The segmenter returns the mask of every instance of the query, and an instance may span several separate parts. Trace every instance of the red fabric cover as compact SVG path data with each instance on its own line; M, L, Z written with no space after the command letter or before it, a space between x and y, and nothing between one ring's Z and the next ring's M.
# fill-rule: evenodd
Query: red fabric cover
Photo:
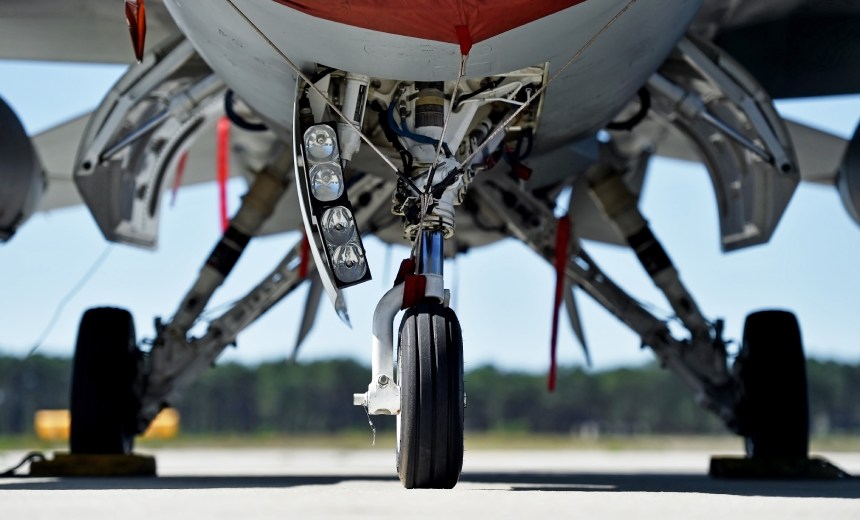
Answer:
M467 26L472 42L476 43L588 0L298 0L272 0L312 16L353 26L387 33L457 44L462 43L462 38L458 38L457 26Z

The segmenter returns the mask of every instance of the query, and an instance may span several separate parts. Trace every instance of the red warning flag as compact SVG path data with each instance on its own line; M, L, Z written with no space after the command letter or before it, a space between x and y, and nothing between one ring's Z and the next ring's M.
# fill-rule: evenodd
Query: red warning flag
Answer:
M217 143L216 160L216 171L219 194L219 208L222 231L226 231L229 225L229 220L227 202L227 182L229 178L229 142L230 120L226 116L222 116L217 123L216 134Z
M143 57L146 32L146 23L145 0L126 0L124 5L126 19L129 29L136 60L141 63Z
M560 310L564 289L570 237L570 221L567 214L557 220L555 252L556 284L555 289L551 338L550 369L548 379L548 388L550 392L554 391L556 384L557 360L557 346Z

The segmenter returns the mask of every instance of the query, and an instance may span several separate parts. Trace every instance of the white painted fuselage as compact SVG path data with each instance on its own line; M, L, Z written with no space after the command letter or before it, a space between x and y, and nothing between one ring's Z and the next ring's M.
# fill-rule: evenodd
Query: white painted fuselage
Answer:
M318 64L379 78L422 81L455 79L459 69L461 48L457 44L377 31L320 18L271 0L234 0L234 4L250 21L245 20L229 2L202 2L183 0L164 1L179 26L207 62L234 91L280 133L287 135L292 127L296 74L272 44L308 73ZM475 43L468 55L466 77L490 76L545 63L550 78L593 38L593 43L555 79L546 92L540 129L540 149L551 149L598 128L615 116L667 57L699 8L702 0L638 0L603 32L603 28L626 7L630 0L588 0Z

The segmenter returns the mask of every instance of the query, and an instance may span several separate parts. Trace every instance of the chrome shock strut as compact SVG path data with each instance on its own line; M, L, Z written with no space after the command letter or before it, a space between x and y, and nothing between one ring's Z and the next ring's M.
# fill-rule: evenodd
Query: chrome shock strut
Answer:
M423 278L425 284L423 292L423 299L434 298L447 307L449 299L449 293L444 288L443 266L444 262L444 243L445 235L443 229L422 229L419 241L417 255L416 275ZM404 301L404 309L414 303L414 296L411 302L408 297Z
M426 229L421 232L417 269L418 274L425 275L443 276L444 250L444 231L437 229Z

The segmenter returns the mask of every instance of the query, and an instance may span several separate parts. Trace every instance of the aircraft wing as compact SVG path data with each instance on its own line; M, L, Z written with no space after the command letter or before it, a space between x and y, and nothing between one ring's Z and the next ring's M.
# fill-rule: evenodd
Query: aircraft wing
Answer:
M835 181L836 175L848 147L848 141L832 134L786 119L786 124L794 146L799 166L802 181L832 185Z
M85 114L43 132L34 137L33 142L44 167L48 180L48 186L40 204L39 209L43 211L82 204L83 202L72 180L72 169L80 138L89 119L89 114Z
M130 63L134 57L124 13L124 3L114 0L64 0L60 2L43 0L4 0L0 5L0 59L114 63ZM179 32L161 0L148 0L146 4L147 42L155 44Z
M751 73L773 98L783 98L851 94L860 92L860 30L860 2L840 0L705 0L692 30L704 36L729 53Z

